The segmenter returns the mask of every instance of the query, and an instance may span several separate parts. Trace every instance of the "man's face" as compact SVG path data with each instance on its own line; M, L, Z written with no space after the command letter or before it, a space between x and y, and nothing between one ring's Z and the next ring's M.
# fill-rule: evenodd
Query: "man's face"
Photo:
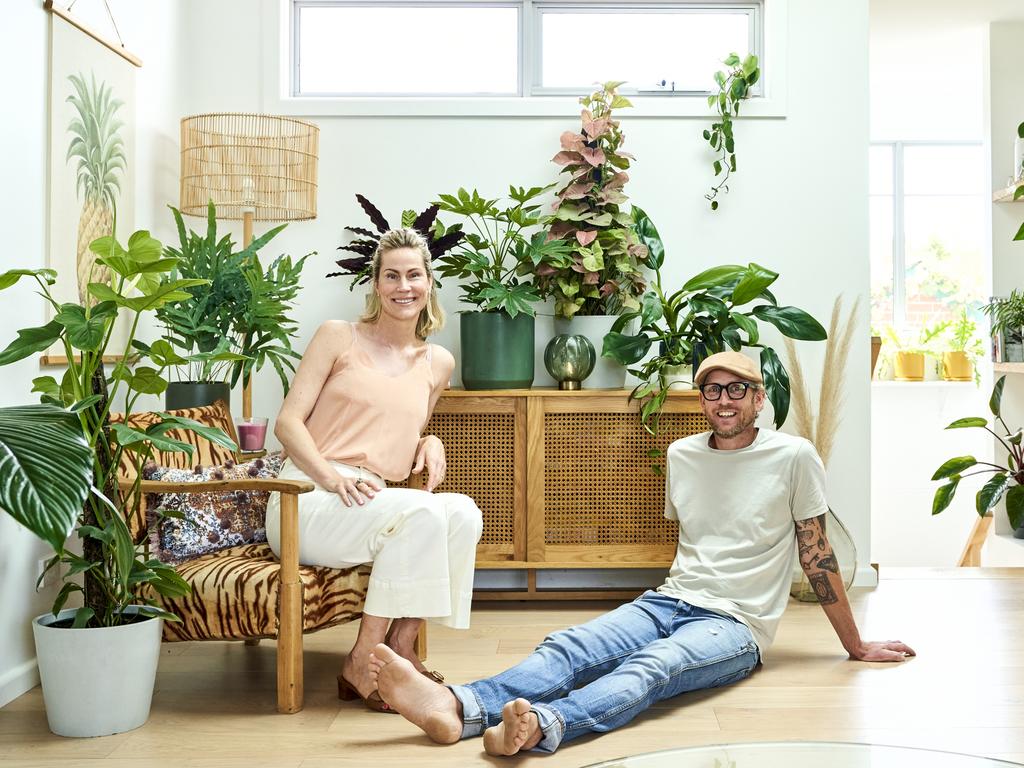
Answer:
M751 385L741 398L733 400L727 390L729 384L743 380L737 374L721 369L717 369L710 372L704 379L704 385L715 384L722 386L721 398L717 400L707 400L702 393L700 400L703 411L715 435L722 438L734 438L752 427L763 405L765 394L763 389L755 390Z

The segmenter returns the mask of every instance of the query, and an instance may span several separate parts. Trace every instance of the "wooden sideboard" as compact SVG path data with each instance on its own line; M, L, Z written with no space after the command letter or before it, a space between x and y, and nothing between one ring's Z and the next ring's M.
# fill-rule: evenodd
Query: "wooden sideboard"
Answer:
M628 390L597 390L563 391L538 388L526 390L446 391L439 401L426 431L444 441L447 457L446 480L437 490L471 495L483 512L484 528L475 563L479 569L527 569L527 588L513 591L477 590L477 599L554 599L633 596L638 591L537 590L536 575L538 569L666 568L672 561L677 539L677 524L664 519L664 478L653 471L648 453L653 448L665 449L673 440L708 429L695 391L672 392L664 407L658 438L651 437L640 424L637 404L628 400Z

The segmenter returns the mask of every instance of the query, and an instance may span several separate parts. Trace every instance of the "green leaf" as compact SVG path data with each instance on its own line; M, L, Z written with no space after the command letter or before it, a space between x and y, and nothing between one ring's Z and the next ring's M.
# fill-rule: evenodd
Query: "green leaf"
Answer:
M751 262L733 291L732 298L733 304L739 306L747 303L759 297L762 291L778 279L778 273Z
M0 366L12 363L49 348L53 343L59 339L64 330L63 326L54 319L45 326L18 330L18 339L10 343L0 354Z
M959 419L949 424L945 429L969 428L974 427L979 427L983 428L987 426L987 420L979 417L969 417Z
M932 515L938 514L948 507L954 496L958 484L960 480L960 476L953 476L947 484L939 487L934 494L932 506Z
M685 293L720 286L738 279L744 274L747 268L737 265L721 265L704 271L693 277L683 285L682 289Z
M652 325L663 317L663 308L660 298L653 291L648 291L641 297L641 308L640 312L641 320L641 326L646 327Z
M158 371L152 368L142 366L135 369L129 384L132 390L144 394L158 395L163 393L167 388L168 382L160 375Z
M163 433L170 429L185 429L193 432L208 440L233 452L238 451L238 446L221 430L188 418L177 416L173 416L167 413L160 413L161 423L151 426L150 430L160 429Z
M943 463L935 472L931 478L932 481L943 479L955 475L959 475L965 470L977 464L977 458L966 454L965 456L955 457Z
M95 615L94 609L84 606L77 609L72 624L72 629L81 629L86 627L89 622Z
M93 480L93 451L85 437L79 418L59 407L46 404L0 408L0 505L16 520L60 552L81 511Z
M1012 481L1011 477L1005 473L997 473L976 493L976 509L979 515L983 517L996 505L1009 485Z
M753 314L760 319L770 323L786 336L798 340L819 341L827 339L827 332L812 316L800 309L786 306L780 307L768 305L764 305L753 308Z
M1024 486L1019 485L1015 485L1006 492L1006 507L1011 526L1016 530L1024 525Z
M645 334L641 334L633 336L614 332L610 332L604 336L601 357L607 357L615 360L621 364L628 365L637 362L646 355L652 343L651 338Z
M74 348L85 351L97 351L102 343L107 325L107 318L113 313L109 311L91 313L87 318L85 308L79 305L69 303L62 305L61 310L53 319L67 329L67 337ZM117 310L112 303L104 302L97 307L107 307Z
M741 312L730 312L729 315L733 322L748 335L747 345L753 345L757 343L759 338L759 331L756 321Z
M996 382L993 388L989 403L990 410L994 416L999 417L1001 406L1001 400L1005 383L1005 375L1002 375Z
M773 407L774 415L774 423L777 429L783 425L787 417L790 404L790 383L788 373L775 351L769 347L764 347L761 352L760 359L762 375L767 396Z
M57 273L54 269L45 268L36 270L20 269L8 270L0 275L0 290L10 287L17 283L21 277L31 276L34 277L41 277L49 285L53 285L56 281L57 277Z

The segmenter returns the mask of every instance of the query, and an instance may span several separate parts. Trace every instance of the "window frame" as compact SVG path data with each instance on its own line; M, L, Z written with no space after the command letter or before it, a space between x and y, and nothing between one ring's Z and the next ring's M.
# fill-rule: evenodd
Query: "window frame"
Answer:
M885 141L871 141L869 146L888 147L892 149L892 261L893 265L892 284L892 327L901 328L906 325L906 288L907 284L906 263L905 195L905 172L904 151L906 147L940 146L938 147L972 146L984 149L984 142L980 140L889 140ZM883 195L873 195L869 193L869 198Z
M262 0L263 24L263 47L262 107L264 111L288 115L317 116L346 116L479 117L502 116L527 117L554 117L578 110L578 93L546 93L542 95L493 96L297 96L292 93L296 31L293 21L295 4L341 4L374 5L373 0ZM743 118L786 117L788 0L756 0L760 5L760 61L763 68L762 89L744 108ZM706 94L679 91L667 98L664 92L644 90L630 97L634 104L633 117L707 117L715 113L707 106ZM469 4L502 6L528 4L533 8L624 7L627 0L496 0L493 4L474 0L403 0L408 5L454 5ZM750 0L694 0L693 7L716 8L750 4ZM526 56L520 51L520 84L524 91L529 85L532 74L525 71ZM531 34L529 27L540 19L527 20L521 11L520 47ZM642 7L655 9L681 0L643 0Z

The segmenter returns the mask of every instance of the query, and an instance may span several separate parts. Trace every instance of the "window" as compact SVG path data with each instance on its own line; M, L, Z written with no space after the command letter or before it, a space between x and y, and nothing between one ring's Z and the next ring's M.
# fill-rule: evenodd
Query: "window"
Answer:
M988 196L985 192L985 157L980 143L892 142L872 144L869 157L871 298L871 324L878 330L890 324L912 340L921 328L955 317L963 306L977 319L980 306L987 300L984 263L985 213Z
M762 0L729 3L722 0L648 0L642 3L568 0L479 0L292 0L292 96L527 96L589 93L596 81L625 80L623 91L692 95L709 93L714 87L713 75L730 51L744 55L761 52Z

